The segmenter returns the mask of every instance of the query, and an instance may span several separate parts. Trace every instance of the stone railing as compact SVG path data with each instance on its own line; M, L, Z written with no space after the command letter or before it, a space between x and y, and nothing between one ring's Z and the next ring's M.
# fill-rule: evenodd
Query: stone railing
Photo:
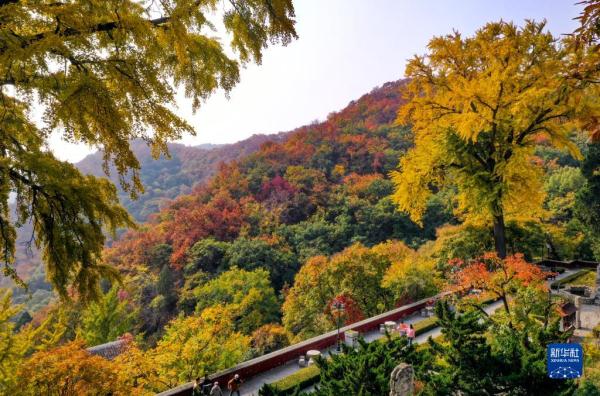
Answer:
M545 259L535 262L535 264L545 266L550 268L555 267L563 267L568 269L583 268L597 268L600 263L596 262L581 260L562 261L558 260Z

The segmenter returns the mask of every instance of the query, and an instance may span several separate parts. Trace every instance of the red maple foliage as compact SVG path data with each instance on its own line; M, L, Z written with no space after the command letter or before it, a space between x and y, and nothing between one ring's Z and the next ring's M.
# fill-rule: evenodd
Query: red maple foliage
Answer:
M365 317L363 313L358 306L358 304L349 296L344 293L333 298L326 307L325 312L328 317L331 318L332 322L337 323L338 318L344 325L348 325L364 319ZM343 309L337 309L335 305L342 305Z

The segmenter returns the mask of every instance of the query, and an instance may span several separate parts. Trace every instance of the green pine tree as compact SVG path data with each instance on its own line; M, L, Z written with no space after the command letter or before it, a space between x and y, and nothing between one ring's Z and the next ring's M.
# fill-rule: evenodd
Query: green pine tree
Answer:
M342 395L355 395L359 396L378 395L385 395L389 393L389 383L391 372L401 361L414 365L417 378L424 370L422 369L427 362L426 354L417 351L416 347L408 344L407 338L389 337L381 342L375 342L367 343L360 339L357 351L344 346L344 354L333 355L331 359L319 359L317 363L321 371L320 380L316 390L313 394L319 396Z

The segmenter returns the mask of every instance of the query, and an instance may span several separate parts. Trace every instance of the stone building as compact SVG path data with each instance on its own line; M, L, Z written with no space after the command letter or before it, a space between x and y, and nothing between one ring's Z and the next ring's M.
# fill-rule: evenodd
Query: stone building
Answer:
M582 285L571 285L555 292L558 295L564 298L568 302L558 308L561 319L561 329L567 330L572 325L577 330L589 331L600 323L600 265L596 266L596 279L595 286L591 287Z

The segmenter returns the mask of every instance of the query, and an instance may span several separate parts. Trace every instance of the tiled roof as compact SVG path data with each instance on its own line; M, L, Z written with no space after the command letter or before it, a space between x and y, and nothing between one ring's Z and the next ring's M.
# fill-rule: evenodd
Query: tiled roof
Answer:
M563 317L569 316L575 313L577 310L576 306L573 303L569 302L564 304L563 304L557 308L557 310L560 316Z
M87 348L87 351L93 355L97 355L105 358L111 360L123 352L125 345L126 347L127 340L118 340L106 343L98 345L93 347Z

